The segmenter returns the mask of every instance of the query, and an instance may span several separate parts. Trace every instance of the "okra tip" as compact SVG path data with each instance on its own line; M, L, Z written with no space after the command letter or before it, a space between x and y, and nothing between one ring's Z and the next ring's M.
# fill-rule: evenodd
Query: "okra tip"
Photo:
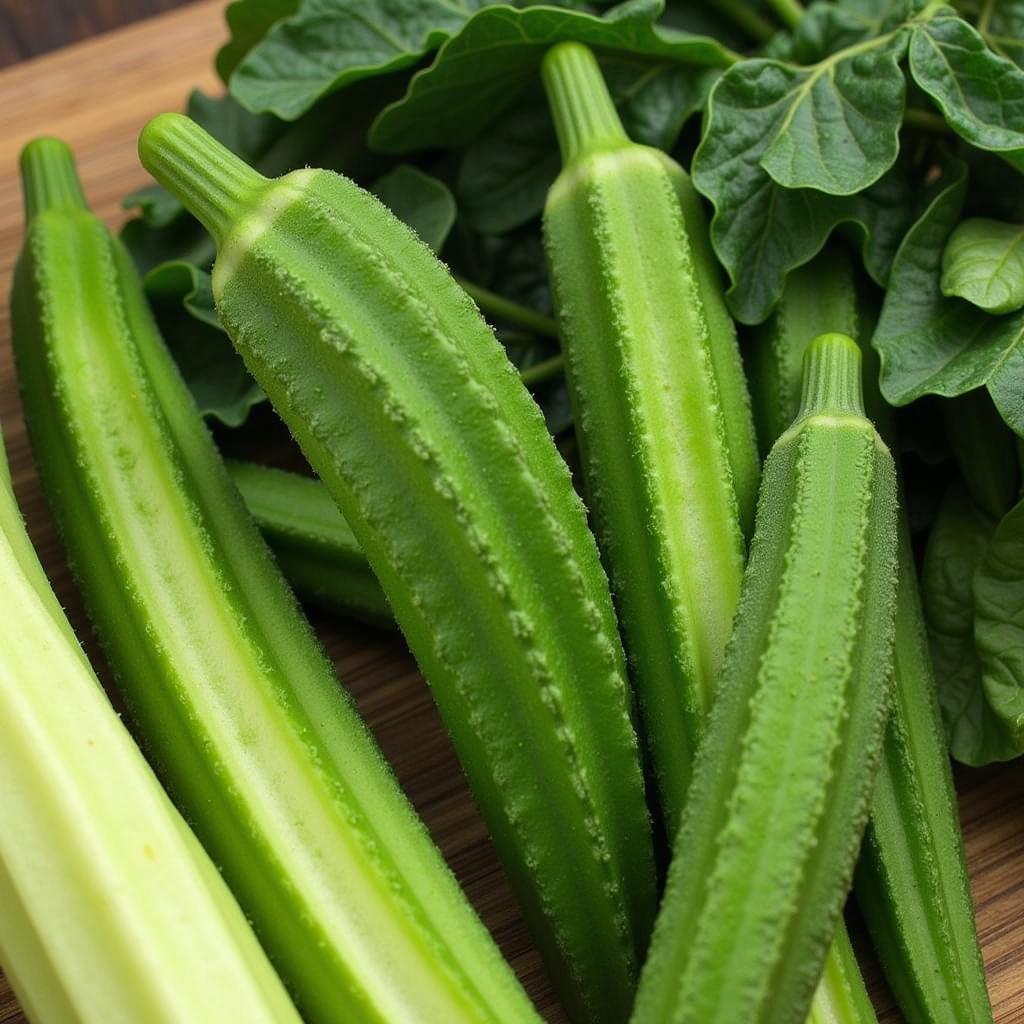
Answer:
M823 412L845 413L864 416L864 409L861 370L861 352L856 342L845 334L827 333L821 335L808 345L803 358L803 381L800 417Z
M238 218L243 206L254 190L266 183L266 179L188 117L174 113L163 113L150 120L140 134L138 148L141 163L158 182L169 190L192 213L196 216L220 244L227 230Z
M628 143L628 139L594 53L582 43L567 41L557 44L547 51L542 61L541 72L564 163L568 164L572 159L589 150Z
M39 137L29 142L22 151L20 159L26 222L30 221L40 213L50 210L87 210L88 208L71 149L61 140L51 137Z

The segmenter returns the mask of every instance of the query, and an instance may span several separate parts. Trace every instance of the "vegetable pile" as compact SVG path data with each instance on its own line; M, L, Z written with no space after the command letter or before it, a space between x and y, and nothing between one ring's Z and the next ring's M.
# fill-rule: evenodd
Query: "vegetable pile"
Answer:
M1019 0L728 0L507 6L480 0L236 0L226 10L231 39L215 58L228 92L154 119L140 133L139 158L158 183L124 200L136 212L117 239L90 213L67 146L39 138L22 155L27 231L11 297L15 359L29 434L44 489L134 733L176 812L99 691L24 537L6 478L0 491L0 559L11 612L0 624L0 734L11 755L0 854L0 960L34 1021L531 1022L539 1017L446 866L339 683L292 593L344 616L400 631L423 671L563 1008L575 1023L867 1024L875 1018L842 917L851 892L905 1019L913 1024L991 1023L949 761L978 766L1024 753L1024 499L1024 203L1024 3ZM220 454L261 451L270 420L252 409L271 404L317 477ZM118 925L83 895L111 884L120 864ZM148 960L125 939L133 928L160 932L159 957ZM67 851L31 864L15 835ZM20 655L26 636L46 655L37 665Z

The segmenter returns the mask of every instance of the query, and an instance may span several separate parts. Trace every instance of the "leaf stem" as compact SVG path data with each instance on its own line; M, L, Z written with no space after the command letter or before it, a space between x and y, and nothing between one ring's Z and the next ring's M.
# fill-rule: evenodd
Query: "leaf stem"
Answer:
M522 370L520 375L524 385L530 388L553 378L562 373L564 369L564 356L560 353L543 361L530 366Z
M744 0L714 0L714 4L718 10L755 41L759 43L766 43L771 39L775 32L773 25Z
M903 121L905 125L916 129L934 134L948 134L950 130L948 124L942 116L933 112L917 108L908 108L905 112Z
M804 7L800 0L769 0L770 5L777 15L789 29L795 28L806 12Z
M557 324L553 319L461 277L457 277L458 282L476 303L484 314L519 325L531 332L555 340L559 339Z

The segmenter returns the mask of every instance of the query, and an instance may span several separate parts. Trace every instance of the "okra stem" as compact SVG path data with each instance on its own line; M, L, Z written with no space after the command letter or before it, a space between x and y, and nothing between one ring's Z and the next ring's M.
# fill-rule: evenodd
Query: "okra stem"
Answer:
M788 29L792 29L796 27L807 11L799 0L769 0L769 4Z
M483 313L500 320L504 320L522 327L533 333L558 341L559 337L558 327L554 319L496 293L462 277L456 275L456 280L475 302Z
M86 200L68 147L56 138L39 138L23 150L20 160L23 184L23 191L26 223L45 211L59 211L87 210Z
M151 173L160 178L167 177L177 182L195 198L189 205L190 212L198 219L219 244L229 226L236 222L247 197L265 183L266 179L211 136L197 137L189 133L183 119L172 115L160 115L152 122L171 144L150 155Z
M769 20L765 18L745 0L713 0L713 5L748 35L757 43L765 43L774 36L776 29Z

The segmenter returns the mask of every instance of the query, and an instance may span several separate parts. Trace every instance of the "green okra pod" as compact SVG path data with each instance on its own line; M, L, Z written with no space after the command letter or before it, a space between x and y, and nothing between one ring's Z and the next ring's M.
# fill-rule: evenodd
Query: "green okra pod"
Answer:
M893 700L868 826L855 877L855 893L890 984L909 1024L942 1024L947 1021L981 1024L992 1021L967 880L954 791L918 592L916 567L910 546L905 514L900 513L899 578L895 625ZM810 341L830 324L860 338L863 352L873 319L859 296L851 261L841 248L827 249L807 266L791 273L775 314L756 334L747 360L756 420L762 444L772 444L772 432L796 412L798 396L793 385L795 371ZM869 348L864 352L866 409L890 447L895 447L892 413L878 391L877 357Z
M31 142L22 157L28 227L12 294L15 357L33 451L80 588L125 700L157 770L231 887L308 1022L533 1022L536 1013L399 788L307 624L245 508L152 321L130 256L86 207L69 150L54 139Z
M234 1019L259 1024L299 1024L299 1018L239 908L215 868L168 799L104 693L64 615L25 532L0 443L0 962L26 1014L37 1022L178 1024L183 1020L212 1024Z
M730 640L706 738L700 748L664 898L638 994L633 1024L733 1022L788 1024L805 1018L847 893L868 809L888 708L896 585L896 485L892 458L862 410L859 348L845 335L823 335L807 349L801 411L766 459L755 531L734 633Z
M580 447L588 501L612 584L668 833L673 834L683 807L692 764L739 596L745 556L739 505L752 501L758 471L750 412L733 326L724 307L695 194L684 212L679 191L693 191L683 170L658 150L632 143L624 131L594 55L584 45L566 42L553 47L543 59L543 76L565 163L549 193L544 214L544 236ZM751 494L737 497L737 484L752 480Z
M141 134L143 164L202 220L219 244L212 285L220 320L350 524L435 695L484 817L565 1003L579 1019L619 1021L627 1014L653 914L654 876L651 838L620 647L608 586L581 504L537 407L473 303L427 247L377 200L350 181L327 171L301 170L275 180L263 178L183 116L161 114Z

